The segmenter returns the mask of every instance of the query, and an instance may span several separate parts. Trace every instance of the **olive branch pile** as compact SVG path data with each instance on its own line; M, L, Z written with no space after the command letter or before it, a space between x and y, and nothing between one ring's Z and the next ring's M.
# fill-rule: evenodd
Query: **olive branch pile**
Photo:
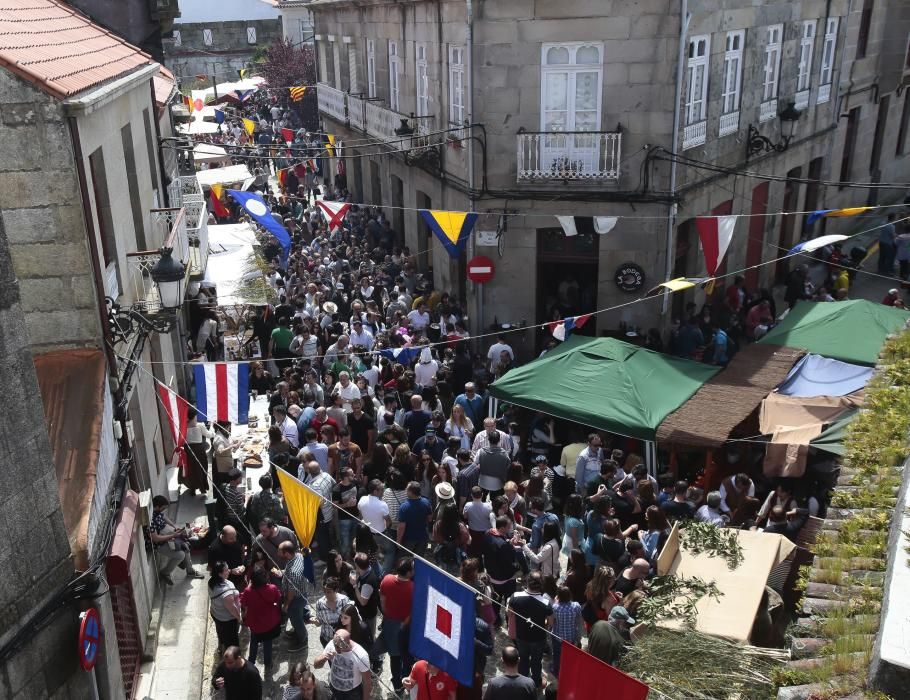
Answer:
M719 557L725 560L729 569L734 570L743 562L743 549L738 540L737 530L722 528L708 522L690 522L679 530L680 539L682 547L694 554L704 553L711 557Z

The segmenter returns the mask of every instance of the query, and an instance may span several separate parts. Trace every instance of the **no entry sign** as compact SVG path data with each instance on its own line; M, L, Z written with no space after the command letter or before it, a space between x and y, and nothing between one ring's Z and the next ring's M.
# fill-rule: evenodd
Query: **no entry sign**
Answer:
M485 283L491 280L494 276L495 268L493 260L485 256L476 256L467 262L467 277L472 281L476 283Z
M99 614L95 608L91 608L80 614L81 622L79 636L79 659L81 668L86 671L91 670L96 665L101 643L101 626Z

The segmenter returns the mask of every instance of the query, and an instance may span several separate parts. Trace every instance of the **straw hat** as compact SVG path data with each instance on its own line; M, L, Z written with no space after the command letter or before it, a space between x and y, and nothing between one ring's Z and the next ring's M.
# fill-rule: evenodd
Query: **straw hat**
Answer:
M452 500L455 494L454 487L449 482L441 482L435 486L435 490L436 496L441 500Z
M338 310L337 304L333 302L329 301L324 303L322 307L323 311L324 311L330 314L335 314Z

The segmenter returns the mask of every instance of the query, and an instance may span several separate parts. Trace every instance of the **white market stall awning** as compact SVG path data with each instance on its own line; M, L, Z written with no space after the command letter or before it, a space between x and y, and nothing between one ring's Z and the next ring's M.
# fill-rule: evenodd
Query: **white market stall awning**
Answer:
M196 145L193 150L193 156L194 160L197 164L206 163L210 165L218 164L222 167L227 167L231 166L231 159L224 148L213 144L202 143Z
M208 229L210 250L206 270L206 281L216 286L218 306L250 305L263 305L268 303L265 293L267 283L260 270L253 265L254 247L257 242L254 231L248 223L240 224L210 225ZM256 283L257 279L262 281L261 285Z
M201 186L206 187L210 187L214 184L228 185L241 183L253 177L246 165L242 164L220 168L214 168L203 170L197 172L197 178Z

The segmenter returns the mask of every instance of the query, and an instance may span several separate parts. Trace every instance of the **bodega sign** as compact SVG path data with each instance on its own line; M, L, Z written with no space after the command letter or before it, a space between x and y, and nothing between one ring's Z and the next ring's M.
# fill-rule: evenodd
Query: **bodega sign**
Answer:
M618 267L614 276L614 281L617 287L622 291L631 293L637 291L644 285L645 279L645 273L641 266L633 262L625 262Z

